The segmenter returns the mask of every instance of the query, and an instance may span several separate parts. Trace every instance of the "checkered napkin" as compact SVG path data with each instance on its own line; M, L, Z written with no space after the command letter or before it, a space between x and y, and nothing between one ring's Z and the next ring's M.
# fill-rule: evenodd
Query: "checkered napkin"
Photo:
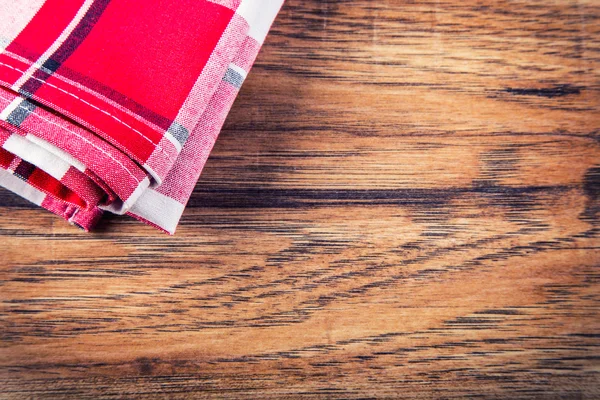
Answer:
M283 0L0 0L0 185L55 213L86 230L92 228L104 211L130 215L167 232L173 233L237 93L252 65Z

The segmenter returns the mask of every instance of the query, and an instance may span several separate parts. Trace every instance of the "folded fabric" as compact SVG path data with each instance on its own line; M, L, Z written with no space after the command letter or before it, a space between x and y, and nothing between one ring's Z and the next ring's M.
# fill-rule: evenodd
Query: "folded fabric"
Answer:
M177 224L228 113L284 0L0 0L0 185L49 210L86 230L92 229L104 211L129 215L172 234Z

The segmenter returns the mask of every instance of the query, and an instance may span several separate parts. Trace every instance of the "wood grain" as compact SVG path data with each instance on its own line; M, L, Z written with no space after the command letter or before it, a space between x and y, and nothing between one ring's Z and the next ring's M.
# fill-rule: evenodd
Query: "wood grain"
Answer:
M174 237L169 237L128 218L109 217L94 234L86 234L4 191L0 191L0 399L86 398L423 398L592 399L600 397L600 239L600 3L594 0L510 1L288 0L238 99Z

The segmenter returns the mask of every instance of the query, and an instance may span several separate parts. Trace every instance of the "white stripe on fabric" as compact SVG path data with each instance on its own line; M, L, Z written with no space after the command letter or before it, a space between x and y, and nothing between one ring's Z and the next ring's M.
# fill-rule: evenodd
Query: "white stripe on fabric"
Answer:
M69 169L71 165L44 149L31 142L24 137L17 134L12 134L5 142L2 146L6 150L41 169L56 179L60 181Z
M152 189L147 189L129 211L130 212L160 227L172 235L175 231L179 220L184 210L185 206L177 201Z
M152 178L149 185L151 187L157 187L161 185L162 184L162 180L158 174L146 163L141 167L148 171L149 174Z
M45 193L35 188L6 170L0 168L0 186L1 186L7 189L37 205L40 207L46 196Z
M130 211L134 205L143 194L149 189L150 181L148 177L146 177L140 182L129 198L124 201L116 201L111 204L107 206L99 206L100 209L114 213L114 214L123 215Z
M23 100L23 98L19 97L15 97L0 113L0 120L5 121L6 121L9 116L20 104Z
M85 172L86 166L67 152L44 140L36 136L31 134L26 134L26 139L42 148L43 148L58 157L62 159L81 172Z
M271 25L278 13L282 5L284 0L243 0L236 12L241 16L249 23L250 27L248 35L254 39L262 45L270 29Z

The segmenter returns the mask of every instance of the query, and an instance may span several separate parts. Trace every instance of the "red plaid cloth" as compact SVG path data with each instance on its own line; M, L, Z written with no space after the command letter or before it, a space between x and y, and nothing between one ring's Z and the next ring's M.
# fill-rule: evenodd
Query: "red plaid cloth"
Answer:
M238 91L253 63L283 0L11 0L0 4L0 184L88 231L99 219L103 211L130 215L170 233L174 232L186 204Z

